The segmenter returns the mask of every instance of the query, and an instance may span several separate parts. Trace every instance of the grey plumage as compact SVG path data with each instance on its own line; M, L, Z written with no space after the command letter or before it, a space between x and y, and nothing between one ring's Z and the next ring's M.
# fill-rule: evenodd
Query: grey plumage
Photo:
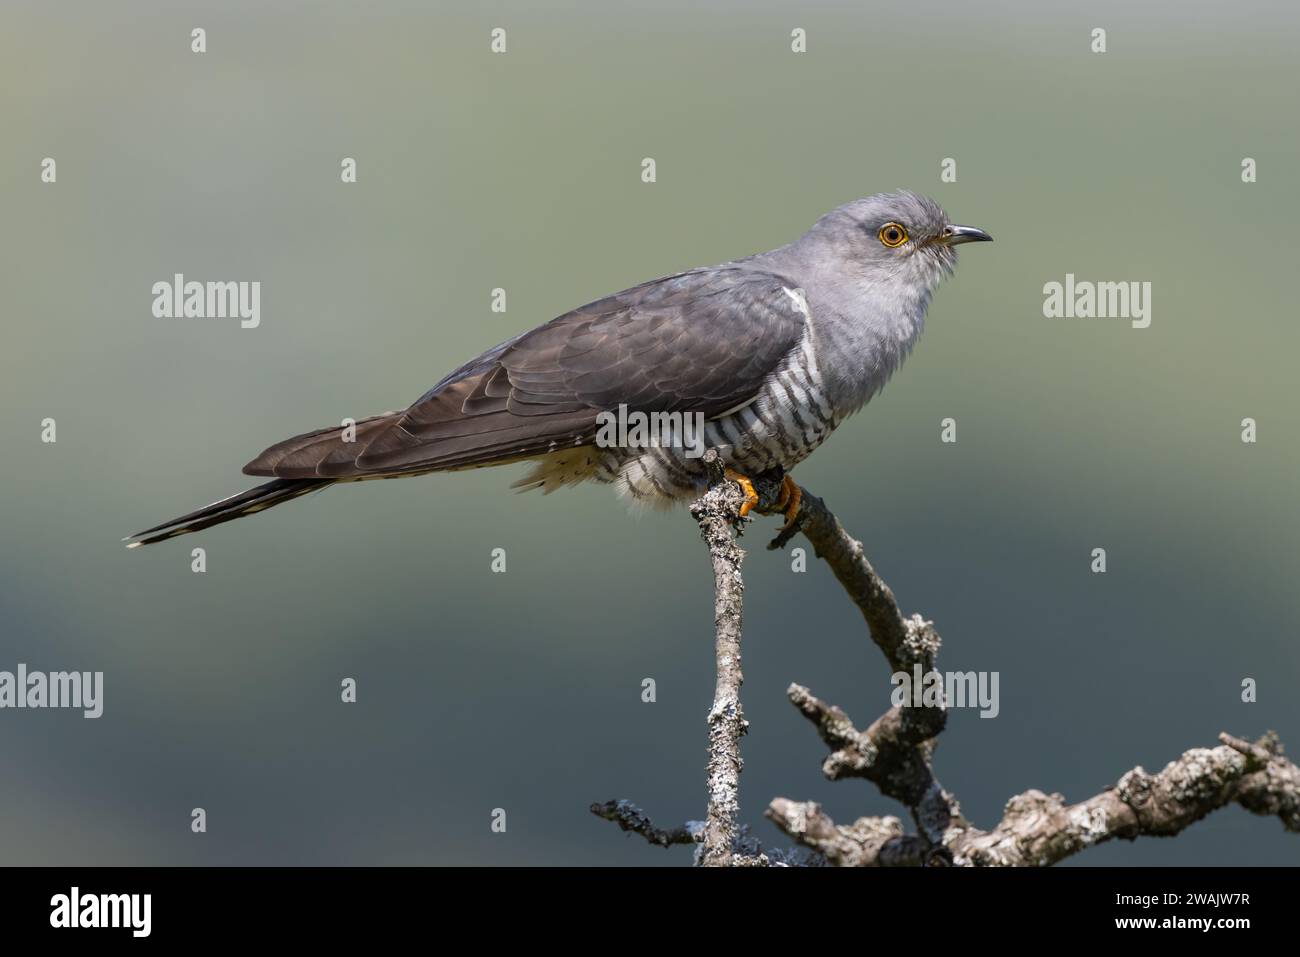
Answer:
M908 191L859 200L830 212L795 242L767 253L657 279L585 305L489 350L444 378L407 409L359 421L350 443L341 427L318 430L275 443L243 467L246 474L273 477L271 482L137 534L133 545L150 543L251 514L327 485L531 460L537 465L518 485L546 490L588 479L614 483L635 499L662 506L697 492L703 474L698 462L679 447L631 448L597 446L598 417L621 407L645 413L699 413L706 421L704 443L722 449L729 465L752 474L779 465L788 471L820 445L835 427L877 392L910 351L921 330L931 294L956 263L955 244L989 237L979 230L951 225L937 203Z

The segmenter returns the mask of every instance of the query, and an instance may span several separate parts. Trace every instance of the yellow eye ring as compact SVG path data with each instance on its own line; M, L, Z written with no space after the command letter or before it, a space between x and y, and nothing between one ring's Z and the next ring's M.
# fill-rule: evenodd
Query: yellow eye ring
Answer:
M882 226L878 234L879 241L888 248L896 248L908 241L908 235L905 227L898 223L890 222Z

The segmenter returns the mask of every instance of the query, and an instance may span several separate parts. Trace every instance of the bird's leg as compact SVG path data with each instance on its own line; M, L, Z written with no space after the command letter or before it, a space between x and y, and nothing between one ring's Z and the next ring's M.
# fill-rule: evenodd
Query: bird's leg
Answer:
M793 478L778 467L758 477L755 481L755 487L760 493L761 504L755 509L764 514L783 514L785 523L767 547L771 550L784 548L802 526L804 517L802 513L803 491Z
M787 474L782 477L781 493L772 511L780 511L785 519L785 524L777 535L782 535L794 529L802 499L802 488Z
M724 472L725 478L737 483L746 497L739 510L739 518L744 519L748 514L759 502L759 497L749 477L731 468L726 468Z
M763 495L772 495L770 483L760 495L754 484L754 480L734 469L727 468L724 473L726 478L737 483L746 497L739 511L740 518L746 518L751 511L756 511L761 514L782 514L786 521L778 535L788 537L794 530L802 498L802 490L788 474L782 474L775 498L770 505L760 504ZM764 482L775 482L775 477L765 473L758 478Z

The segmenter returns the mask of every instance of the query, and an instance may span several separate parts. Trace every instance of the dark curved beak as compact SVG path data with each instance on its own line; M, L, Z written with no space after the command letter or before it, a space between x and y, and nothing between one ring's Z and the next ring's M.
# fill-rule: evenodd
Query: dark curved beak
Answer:
M976 227L950 224L944 227L940 237L941 241L948 245L956 245L966 243L992 241L993 237L986 232Z

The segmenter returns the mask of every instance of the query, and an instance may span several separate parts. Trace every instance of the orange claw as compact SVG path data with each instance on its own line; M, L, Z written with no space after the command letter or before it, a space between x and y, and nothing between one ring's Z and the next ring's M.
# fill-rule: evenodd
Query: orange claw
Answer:
M737 483L741 488L745 498L739 510L739 517L744 519L759 501L759 497L753 486L752 481L745 475L731 468L726 468L724 474L726 478Z
M802 489L788 474L783 476L781 495L776 507L784 512L785 524L781 530L782 533L793 527L800 508L802 497Z
M799 512L802 498L802 490L789 475L783 475L779 496L772 509L761 509L765 514L782 513L786 523L780 531L784 532L792 528ZM759 497L749 477L731 468L725 468L724 473L726 478L737 483L741 488L745 498L739 510L739 517L744 518L759 504Z

